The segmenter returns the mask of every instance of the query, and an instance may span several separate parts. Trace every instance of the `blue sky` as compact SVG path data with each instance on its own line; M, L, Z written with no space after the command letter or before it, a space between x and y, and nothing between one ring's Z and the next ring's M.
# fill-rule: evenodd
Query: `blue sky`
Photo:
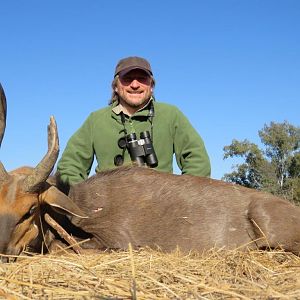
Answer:
M300 0L273 1L251 0L172 1L168 0L137 1L65 0L38 1L31 0L21 1L1 1L0 32L0 81L5 89L8 103L7 129L0 152L1 160L8 170L24 165L36 165L46 152L47 144L46 129L50 115L54 115L58 123L61 153L70 137L86 118L90 112L107 105L111 92L111 83L115 66L120 58L133 55L142 56L150 60L156 81L155 95L158 101L174 104L182 110L205 141L212 165L212 177L218 179L231 170L234 160L223 160L223 147L230 144L233 139L242 140L246 138L255 143L259 143L258 131L271 122L282 122L286 120L295 126L299 126L300 98Z

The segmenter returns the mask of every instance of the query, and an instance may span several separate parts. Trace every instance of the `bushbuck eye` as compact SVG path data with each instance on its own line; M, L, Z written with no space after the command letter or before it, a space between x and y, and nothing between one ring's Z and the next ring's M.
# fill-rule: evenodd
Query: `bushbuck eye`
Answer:
M30 208L29 212L30 216L34 214L37 208L37 207L38 206L34 205Z
M24 216L23 214L23 216L18 223L20 224L21 223L32 216L36 210L37 206L35 205L34 204Z

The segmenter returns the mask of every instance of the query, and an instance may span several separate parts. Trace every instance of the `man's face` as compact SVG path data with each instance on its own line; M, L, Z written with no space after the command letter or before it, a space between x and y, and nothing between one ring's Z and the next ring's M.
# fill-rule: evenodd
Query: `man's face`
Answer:
M140 69L134 69L123 75L119 75L119 78L116 85L115 90L119 96L121 104L129 107L138 109L144 106L151 96L152 94L152 80L150 76L144 71Z

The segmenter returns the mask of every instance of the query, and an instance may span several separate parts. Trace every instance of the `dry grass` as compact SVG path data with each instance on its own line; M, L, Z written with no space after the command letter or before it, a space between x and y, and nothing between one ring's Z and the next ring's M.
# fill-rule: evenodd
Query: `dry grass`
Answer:
M21 256L15 263L0 264L0 298L9 299L150 299L300 299L300 258L292 254L279 251L266 252L258 251L245 252L218 250L212 250L200 255L193 253L187 255L177 252L166 254L148 249L133 251L128 251L79 255L67 253L52 255Z

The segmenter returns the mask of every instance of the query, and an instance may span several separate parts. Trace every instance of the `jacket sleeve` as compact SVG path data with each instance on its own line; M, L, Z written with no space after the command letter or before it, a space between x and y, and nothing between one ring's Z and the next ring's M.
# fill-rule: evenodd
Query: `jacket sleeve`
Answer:
M63 153L61 158L58 163L57 168L61 181L65 184L72 185L88 178L93 162L94 156L93 144L92 137L91 114L80 128L75 132L69 140Z
M186 117L180 110L176 109L178 111L175 115L175 123L174 130L175 128L174 138L174 150L176 158L177 163L183 174L189 174L199 176L203 176L210 177L211 173L211 169L209 157L202 139Z

